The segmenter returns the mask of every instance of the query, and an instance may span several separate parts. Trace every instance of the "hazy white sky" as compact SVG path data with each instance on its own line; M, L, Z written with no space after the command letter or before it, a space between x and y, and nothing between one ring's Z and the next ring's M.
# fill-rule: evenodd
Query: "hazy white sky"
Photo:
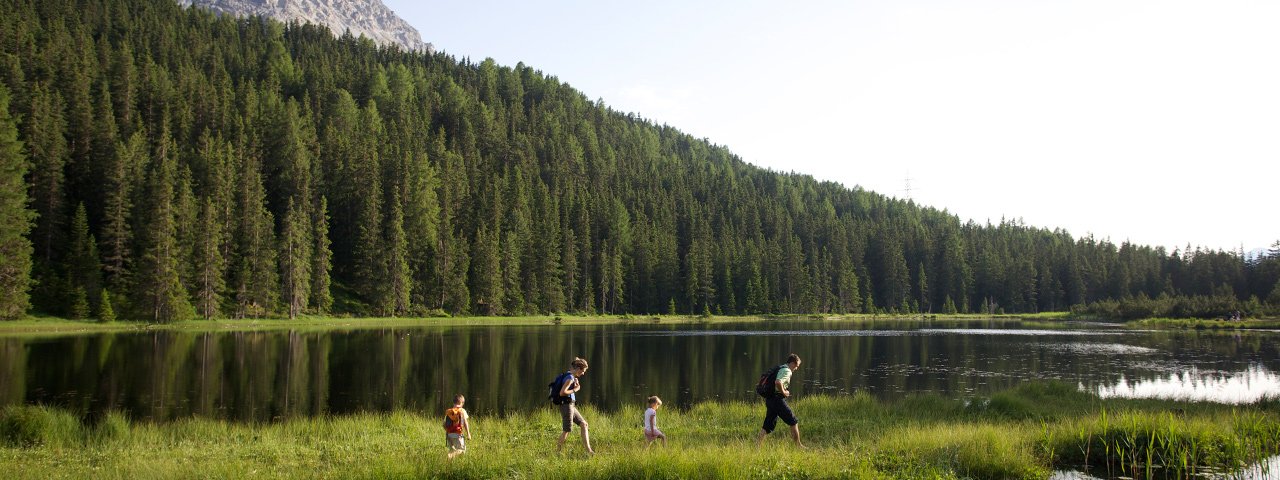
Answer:
M1280 217L1276 212L1280 164L1280 3L1272 0L1154 1L1098 0L815 1L795 2L723 0L621 2L576 0L538 2L384 0L442 52L479 61L489 56L508 67L520 62L554 76L619 111L632 112L727 147L748 162L781 171L793 171L902 198L909 180L913 200L981 222L1020 217L1030 225L1172 249L1188 245L1230 250L1265 247L1280 239Z

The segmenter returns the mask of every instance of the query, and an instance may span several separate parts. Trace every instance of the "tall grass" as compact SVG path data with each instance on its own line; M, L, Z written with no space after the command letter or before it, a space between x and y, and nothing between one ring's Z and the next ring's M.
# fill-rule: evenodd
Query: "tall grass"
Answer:
M597 455L587 456L575 431L560 453L554 447L560 431L558 413L550 408L498 417L476 417L468 453L447 461L438 417L414 412L372 413L249 424L194 418L164 424L134 423L115 413L90 422L58 410L39 406L9 407L0 412L0 478L549 478L1028 478L1045 478L1053 468L1075 468L1143 478L1191 476L1209 467L1223 472L1275 455L1280 441L1280 408L1273 402L1241 407L1097 398L1061 384L1031 384L970 403L925 395L883 404L866 395L805 397L793 403L808 450L794 447L782 427L757 448L754 439L764 412L761 405L750 403L701 403L687 410L662 409L658 418L670 439L668 447L645 447L640 430L641 404L632 411L607 413L583 406Z

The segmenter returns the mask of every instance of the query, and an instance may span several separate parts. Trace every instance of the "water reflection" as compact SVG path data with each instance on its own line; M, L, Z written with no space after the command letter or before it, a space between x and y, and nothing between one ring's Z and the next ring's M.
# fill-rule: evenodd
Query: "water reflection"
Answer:
M1275 480L1280 479L1280 456L1274 456L1256 464L1251 465L1238 471L1224 475L1202 475L1208 478L1217 478L1223 480ZM1089 475L1079 471L1071 470L1059 470L1052 473L1048 480L1102 480L1101 478ZM1118 477L1122 478L1132 478L1130 477Z
M1132 389L1133 379L1183 379L1192 371L1225 379L1244 373L1241 389L1275 391L1280 363L1276 333L1140 332L1081 329L1019 329L1017 323L983 323L973 330L942 322L862 324L784 321L769 323L694 325L644 324L589 326L395 328L331 331L105 333L54 338L0 338L0 404L51 404L88 414L120 409L137 418L164 420L195 415L253 421L365 411L437 411L456 392L466 393L472 413L487 414L545 408L546 384L574 355L588 358L592 365L579 400L603 411L637 407L648 395L660 395L676 409L715 400L755 401L752 386L760 372L781 361L788 352L798 352L806 362L794 379L795 395L868 393L886 401L920 393L961 399L1010 388L1031 380L1055 379L1075 384Z
M1044 349L1070 352L1080 354L1132 355L1141 355L1158 353L1157 349L1146 347L1123 344L1099 343L1077 343L1057 344L1047 343L1042 345Z
M1271 398L1280 398L1280 376L1259 365L1252 365L1243 371L1227 373L1219 372L1202 372L1195 368L1166 376L1133 380L1122 377L1113 385L1100 385L1094 390L1101 398L1147 398L1197 402L1202 401L1231 404L1248 404Z
M923 334L946 335L996 335L1019 336L1081 336L1122 335L1128 332L1108 331L1074 330L1017 329L922 329L918 331Z
M1273 480L1280 479L1280 456L1274 456L1262 462L1248 467L1227 476L1226 479L1231 480Z

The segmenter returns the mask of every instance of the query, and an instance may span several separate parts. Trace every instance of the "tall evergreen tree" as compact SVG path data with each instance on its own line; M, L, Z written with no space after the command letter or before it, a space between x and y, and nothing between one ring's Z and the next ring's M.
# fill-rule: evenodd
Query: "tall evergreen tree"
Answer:
M222 224L219 220L218 208L212 197L207 197L200 211L198 224L202 233L196 240L194 251L194 272L196 309L199 315L208 320L221 315L221 307L225 288L226 260L222 252L223 239L225 235Z
M31 94L30 113L23 125L26 131L24 143L28 150L27 156L32 164L29 180L31 204L37 215L35 224L30 235L35 253L32 275L35 281L34 299L39 307L57 312L63 304L61 294L62 281L58 271L58 263L65 246L65 233L67 229L67 198L65 172L69 154L66 139L66 121L63 115L65 104L60 94L38 83Z
M135 185L140 185L138 174L147 162L148 156L145 135L140 132L136 132L129 137L128 141L117 145L117 155L111 157L111 161L104 170L103 187L105 194L101 233L104 268L107 281L111 288L118 292L126 289L132 254L131 250L134 240L132 229Z
M303 208L289 198L279 249L280 267L283 299L291 320L302 313L308 304L311 286L312 252L312 240L309 234L309 221Z
M318 313L328 313L332 307L333 301L331 290L332 252L330 248L328 203L327 198L322 196L319 201L319 205L315 210L313 233L314 246L312 251L311 268L311 291L309 296L310 306Z
M4 85L0 83L0 320L17 318L25 314L30 305L29 297L32 263L32 246L28 236L35 214L27 208L28 198L25 178L29 165L23 153L23 144L18 138L17 122L10 112L10 93Z
M139 316L160 323L165 323L194 317L194 310L187 299L187 293L181 281L180 272L182 259L178 243L174 204L175 162L176 146L167 131L163 131L154 150L153 161L148 173L146 200L146 221L140 233L144 244L138 270L140 274L134 285L134 294Z
M923 263L918 264L916 279L916 298L918 302L920 312L932 312L932 307L929 286L928 276Z
M492 315L503 313L501 300L504 296L503 285L503 276L500 269L501 261L501 255L499 249L498 235L491 231L487 225L481 223L473 245L471 267L469 274L471 281L470 289L478 312L485 315Z
M381 303L384 314L401 315L408 313L410 306L410 292L411 292L408 242L403 229L404 218L399 193L394 192L390 201L391 207L387 220L384 240L386 249L383 253L385 256L383 281L386 287L382 292L383 296Z
M240 217L237 232L238 242L234 269L237 310L236 317L260 317L274 312L279 295L279 280L277 267L276 242L274 231L274 217L266 206L262 180L256 159L251 155L245 158L244 169L240 176L237 211Z
M66 284L68 289L66 297L75 300L77 294L83 296L88 308L79 318L87 318L91 307L95 312L99 305L99 293L103 287L100 262L95 237L89 233L88 216L85 206L81 203L77 205L72 221L71 228L69 252L65 259Z

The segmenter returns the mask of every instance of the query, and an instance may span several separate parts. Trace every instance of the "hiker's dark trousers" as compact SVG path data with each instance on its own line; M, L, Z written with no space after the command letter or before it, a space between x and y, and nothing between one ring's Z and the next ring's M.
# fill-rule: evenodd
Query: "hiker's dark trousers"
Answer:
M785 398L779 397L768 397L765 401L767 412L762 428L765 432L770 433L775 429L777 420L780 418L783 422L789 426L797 425L798 421L787 403Z

